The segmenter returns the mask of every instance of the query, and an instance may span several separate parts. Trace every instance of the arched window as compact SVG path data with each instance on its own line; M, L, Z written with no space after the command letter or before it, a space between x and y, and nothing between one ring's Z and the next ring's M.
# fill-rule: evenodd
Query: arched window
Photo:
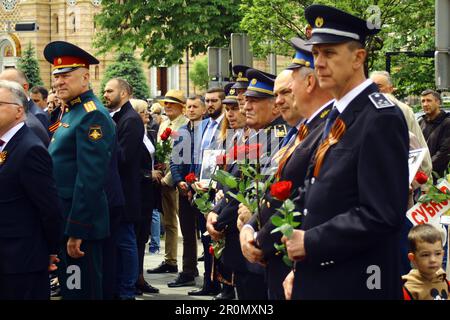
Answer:
M72 33L76 33L76 18L75 13L71 13L69 16L69 31L70 29Z
M57 14L53 15L53 20L52 18L53 25L53 29L55 34L59 34L59 18Z

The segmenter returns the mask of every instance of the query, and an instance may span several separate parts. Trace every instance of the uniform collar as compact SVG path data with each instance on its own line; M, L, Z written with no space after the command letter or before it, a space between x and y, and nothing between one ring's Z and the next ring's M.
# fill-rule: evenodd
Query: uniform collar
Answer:
M81 104L85 99L93 95L93 91L91 90L89 90L81 94L77 97L68 102L67 107L68 111L69 111L74 108L77 104Z
M370 79L366 79L366 80L354 88L338 101L337 99L334 104L338 111L342 114L349 104L360 94L374 82Z
M334 99L332 99L322 106L308 119L307 119L306 123L308 124L312 122L319 114L321 114L324 109L332 103L334 102Z

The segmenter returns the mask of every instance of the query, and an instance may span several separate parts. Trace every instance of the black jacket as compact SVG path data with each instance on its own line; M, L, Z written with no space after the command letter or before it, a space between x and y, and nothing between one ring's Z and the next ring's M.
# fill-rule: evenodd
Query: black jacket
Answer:
M62 215L60 201L57 194L55 183L52 173L52 160L46 148L35 134L25 125L14 136L5 147L2 153L7 155L0 165L0 274L17 274L35 272L47 270L49 262L49 255L59 253L59 248L62 237Z
M420 125L427 143L432 159L433 172L434 170L442 177L449 164L450 158L450 114L449 114L442 111L433 121L428 121L425 116L421 118Z
M305 230L304 243L306 255L303 261L297 261L293 297L301 299L346 299L351 300L402 299L402 288L400 274L400 233L404 224L407 207L409 186L408 159L409 141L406 120L398 107L384 107L369 100L372 93L375 101L379 97L377 85L371 84L351 101L339 118L345 123L345 132L338 142L330 147L326 154L318 176L314 177L309 170L304 190L299 197L304 200L300 208L302 213L300 229Z
M113 119L116 124L117 134L119 145L119 156L118 160L119 166L119 172L122 183L122 187L125 198L125 211L123 221L131 223L135 222L141 218L141 193L140 186L141 178L140 167L144 130L144 126L141 118L138 113L134 110L128 101L118 113L114 114Z

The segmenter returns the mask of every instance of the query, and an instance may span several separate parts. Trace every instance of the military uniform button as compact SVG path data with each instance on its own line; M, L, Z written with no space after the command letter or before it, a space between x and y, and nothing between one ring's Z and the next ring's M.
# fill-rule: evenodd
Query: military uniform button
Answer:
M314 176L311 180L311 181L312 186L315 182L315 180Z
M304 216L307 216L308 212L307 208L306 210L305 208L303 212Z
M321 266L324 267L325 265L325 263L321 263Z
M334 261L331 261L330 264L334 264Z

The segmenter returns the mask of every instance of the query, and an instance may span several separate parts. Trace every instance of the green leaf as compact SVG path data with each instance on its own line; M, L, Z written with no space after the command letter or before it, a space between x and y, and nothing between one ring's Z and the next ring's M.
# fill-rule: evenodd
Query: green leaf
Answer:
M299 222L294 222L291 224L293 228L295 228L301 225L301 223Z
M271 221L274 226L278 227L282 226L285 222L281 217L277 216L272 216Z
M293 266L293 262L291 261L287 255L284 255L282 259L285 264L286 265L291 268Z
M277 251L281 252L285 252L286 250L285 245L283 244L276 244L275 242L274 246Z

